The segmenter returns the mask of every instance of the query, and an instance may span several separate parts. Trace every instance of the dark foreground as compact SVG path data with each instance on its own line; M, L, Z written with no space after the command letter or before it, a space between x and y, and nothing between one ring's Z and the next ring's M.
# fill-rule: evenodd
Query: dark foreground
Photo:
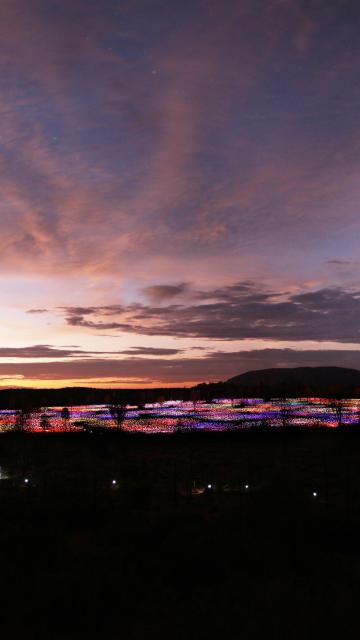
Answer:
M0 463L4 479L0 481L0 518L1 638L114 638L139 639L150 637L184 640L214 637L285 640L332 636L358 638L360 633L360 430L342 430L247 432L228 434L193 434L149 437L141 436L71 434L3 435L0 442Z

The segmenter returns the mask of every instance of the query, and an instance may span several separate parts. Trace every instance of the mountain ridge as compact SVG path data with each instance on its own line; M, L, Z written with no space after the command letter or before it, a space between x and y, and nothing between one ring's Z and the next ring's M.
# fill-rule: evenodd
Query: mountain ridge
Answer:
M351 389L360 388L360 370L343 367L319 366L321 367L279 367L255 370L250 371L234 376L227 380L225 384L241 388L249 392L253 392L262 388L268 392L273 392L274 390L286 392L290 391L294 391L298 394L306 392L327 393L326 394L332 393L337 394L341 392L345 393Z

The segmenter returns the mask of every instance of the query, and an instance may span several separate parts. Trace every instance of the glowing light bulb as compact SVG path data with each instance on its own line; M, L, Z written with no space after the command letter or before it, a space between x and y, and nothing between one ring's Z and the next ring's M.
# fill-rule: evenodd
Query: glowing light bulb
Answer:
M25 477L24 482L26 485L29 481L29 479L27 478L26 479Z
M117 482L114 478L112 481L113 486L114 485L118 484L117 483Z
M249 486L247 483L245 486L246 491L248 488L249 490Z
M313 492L312 494L314 498L316 498L318 494L316 493L318 492Z
M213 488L212 487L212 484L208 484L207 487L209 489Z

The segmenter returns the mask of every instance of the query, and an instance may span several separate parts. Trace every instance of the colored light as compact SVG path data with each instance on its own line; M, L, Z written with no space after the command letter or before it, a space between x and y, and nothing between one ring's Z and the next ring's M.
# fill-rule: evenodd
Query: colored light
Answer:
M199 403L195 414L191 402L173 401L162 404L147 404L144 410L129 405L123 427L126 432L158 433L171 434L179 430L200 431L222 431L255 427L265 424L275 429L283 424L281 411L284 405L278 400L264 401L260 399L243 399L242 404L231 404L228 399L216 399L213 403ZM337 427L337 421L328 399L316 398L297 398L286 404L286 419L289 426L310 427ZM94 435L99 427L113 428L106 405L72 406L71 416L65 430L75 432L83 431L85 423L87 432ZM344 403L343 423L348 425L357 424L360 411L360 399L347 399ZM62 433L64 429L64 422L61 416L62 407L51 407L47 409L47 430ZM19 413L15 410L0 410L0 433L18 428L17 419ZM30 432L43 432L39 412L34 412L27 419L23 429Z

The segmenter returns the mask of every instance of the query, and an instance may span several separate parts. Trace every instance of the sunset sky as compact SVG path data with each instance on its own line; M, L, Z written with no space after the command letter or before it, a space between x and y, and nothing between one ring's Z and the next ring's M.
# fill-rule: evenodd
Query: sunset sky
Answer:
M107 387L181 386L203 381L224 380L245 370L275 366L334 365L360 368L360 214L360 4L355 0L0 0L0 179L1 299L0 386L56 387L70 385Z

